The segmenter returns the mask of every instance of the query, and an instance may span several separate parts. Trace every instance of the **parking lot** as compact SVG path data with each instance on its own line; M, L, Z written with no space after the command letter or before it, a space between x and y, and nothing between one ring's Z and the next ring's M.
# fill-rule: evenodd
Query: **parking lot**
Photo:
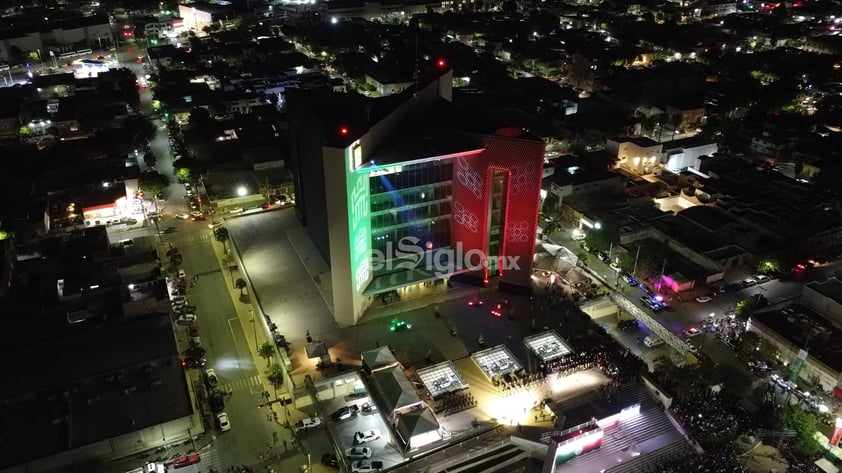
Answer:
M339 449L343 452L352 447L359 446L371 449L371 460L382 461L386 469L404 461L403 456L392 437L392 431L379 409L375 412L362 412L362 405L372 400L367 394L360 396L341 396L325 400L323 402L330 426ZM361 445L354 445L354 434L364 431L377 430L382 434L380 438ZM356 406L360 411L348 419L336 422L330 419L330 415L345 406Z

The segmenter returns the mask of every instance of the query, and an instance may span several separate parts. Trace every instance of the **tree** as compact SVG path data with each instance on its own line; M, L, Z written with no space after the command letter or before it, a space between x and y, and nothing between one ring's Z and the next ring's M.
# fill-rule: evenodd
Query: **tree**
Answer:
M592 229L588 231L584 240L588 247L595 251L598 251L607 253L613 244L616 244L618 239L614 237L613 232L603 226L601 229Z
M219 227L214 231L214 235L217 241L223 243L224 249L226 244L230 237L228 230L224 227Z
M188 120L190 124L195 124L201 126L208 126L213 120L210 114L205 108L199 107L194 107L190 112Z
M738 320L746 322L755 308L755 305L752 299L747 300L742 300L737 303L735 307L735 316Z
M25 139L29 138L32 134L32 131L30 127L26 126L21 126L19 130L19 135L20 139Z
M152 152L146 152L143 159L144 163L147 167L152 168L156 166L157 160L155 156Z
M791 446L796 453L804 457L811 458L818 453L820 446L818 442L813 436L817 429L816 421L815 417L798 406L791 405L779 409L776 413L777 423L777 427L782 430L793 430L795 434L791 441Z
M680 367L675 364L671 357L667 356L663 356L655 359L655 372L657 379L664 387L668 387L675 381L675 377L679 375L680 371Z
M8 55L13 65L19 65L25 63L25 55L21 49L21 48L15 45L11 45L8 49Z
M235 287L240 290L240 295L242 296L243 295L243 291L247 286L247 284L244 279L240 278L238 278L235 283Z
M151 140L155 137L156 129L153 123L146 116L137 114L129 117L126 122L126 128L130 130L133 134L133 141L138 144L146 145Z
M275 353L275 347L271 343L267 341L260 345L258 349L258 353L260 357L265 359L267 362L267 364L271 364L271 360Z
M741 350L746 353L752 353L758 351L761 341L760 337L755 333L751 331L745 331L740 337L739 341Z
M138 183L139 188L144 192L154 196L161 192L164 188L168 186L169 182L167 177L153 170L149 170L141 173Z
M274 389L275 393L275 398L277 398L277 391L278 387L282 386L284 382L284 372L282 367L277 363L270 363L267 367L265 374L267 379L272 385Z
M175 170L175 176L180 183L184 183L189 181L191 176L190 169L185 167L180 167Z

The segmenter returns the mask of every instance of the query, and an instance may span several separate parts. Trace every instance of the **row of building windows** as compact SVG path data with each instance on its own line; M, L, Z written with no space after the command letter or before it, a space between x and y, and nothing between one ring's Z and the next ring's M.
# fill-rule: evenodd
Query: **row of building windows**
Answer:
M426 250L438 249L450 245L451 231L450 218L443 218L426 224L403 227L386 231L378 232L372 234L372 249L380 252L388 258L391 258L398 249L398 244L406 237L412 237ZM404 244L409 244L413 242L404 240Z
M371 212L374 213L399 208L405 206L420 204L425 202L448 199L452 196L452 188L450 182L441 183L410 188L397 191L375 194L371 196Z
M448 201L438 201L440 202L410 208L406 208L399 211L388 212L377 215L371 217L371 225L374 232L378 229L401 225L410 225L422 220L434 219L445 216L449 216L451 212L451 203Z
M370 194L378 194L428 185L441 182L451 181L453 176L453 163L443 163L437 162L432 164L423 164L415 166L408 166L404 168L399 172L390 174L378 175L370 177Z

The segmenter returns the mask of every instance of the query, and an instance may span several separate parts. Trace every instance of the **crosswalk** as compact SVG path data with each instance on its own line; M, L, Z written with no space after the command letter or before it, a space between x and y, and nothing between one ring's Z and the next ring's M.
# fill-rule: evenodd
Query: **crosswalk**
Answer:
M193 233L190 237L186 238L181 238L165 239L167 243L171 244L174 246L185 246L190 244L197 243L210 240L211 236L208 232L202 232L200 233Z
M220 384L220 390L224 392L231 391L249 390L253 387L261 386L260 390L262 391L261 380L259 375L255 375L253 376L226 383Z

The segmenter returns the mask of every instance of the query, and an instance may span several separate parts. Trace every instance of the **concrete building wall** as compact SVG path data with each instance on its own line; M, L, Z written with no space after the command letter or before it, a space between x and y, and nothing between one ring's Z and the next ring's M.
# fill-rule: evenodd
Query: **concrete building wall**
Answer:
M821 389L826 392L831 390L837 386L837 382L840 374L809 354L800 373L800 379L812 384L813 380L818 379ZM757 334L764 340L773 345L778 351L780 355L780 361L784 362L788 364L797 357L801 348L794 345L775 331L751 318L749 322L748 329Z

